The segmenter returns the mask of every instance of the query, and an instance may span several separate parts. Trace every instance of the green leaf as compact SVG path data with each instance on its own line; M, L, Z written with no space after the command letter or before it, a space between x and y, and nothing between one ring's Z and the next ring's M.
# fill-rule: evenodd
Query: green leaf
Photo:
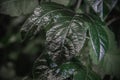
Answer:
M117 42L116 42L114 33L108 29L106 29L106 30L108 34L109 41L110 45L109 43L109 48L106 54L105 55L105 56L102 62L99 66L102 66L104 73L107 74L116 76L118 79L119 80L120 78L119 73L120 75L120 51L118 50L120 50L117 46Z
M83 15L76 15L72 17L72 16L61 17L59 23L56 23L51 29L47 31L46 36L46 44L48 45L47 47L50 52L49 51L50 56L52 54L57 54L55 55L59 54L64 53L64 55L68 58L72 57L72 56L77 54L78 53L79 53L83 46L86 39L86 30L87 32L86 27L87 26L81 19L84 17L80 17Z
M6 14L12 16L19 16L32 13L32 12L37 5L38 7L38 1L36 0L3 0L5 1L1 1L0 6L0 13Z
M112 54L113 55L114 54L115 56L117 52L118 54L117 43L118 42L116 42L114 33L107 27L104 27L104 29L107 34L108 39L108 43L109 43L107 51L104 58L107 58L106 57L107 54ZM99 61L96 56L91 44L89 43L90 56L92 60L92 61L94 64L98 64L99 62ZM100 62L104 62L104 59L103 60ZM106 61L107 63L107 59L105 59Z
M120 79L120 75L119 77L120 71L120 53L116 54L115 55L116 51L114 54L109 54L109 53L105 55L105 57L103 63L103 70L104 70L106 74L114 75L115 76L119 79Z
M91 19L92 23L91 21L89 29L90 39L92 44L93 50L94 50L96 55L99 60L101 60L104 56L104 55L106 52L108 48L109 42L107 33L104 27L105 27L104 23L99 20L100 19L93 16L92 18L91 16Z
M73 77L73 80L101 80L101 79L96 73L92 71L81 70L77 72L76 72Z
M69 78L71 76L77 71L80 69L80 66L75 64L76 63L70 62L66 62L68 63L63 63L58 70L60 69L61 77L62 75L63 79Z
M86 75L86 71L82 70L80 71L75 73L74 78L73 76L73 80L85 80L87 76Z

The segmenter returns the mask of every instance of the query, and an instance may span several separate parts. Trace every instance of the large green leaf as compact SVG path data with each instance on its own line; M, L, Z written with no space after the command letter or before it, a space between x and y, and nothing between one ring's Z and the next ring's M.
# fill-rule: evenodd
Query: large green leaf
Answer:
M104 55L106 52L108 48L109 44L108 36L106 31L105 28L105 24L104 23L100 21L100 19L95 16L93 16L92 18L91 16L91 21L90 25L91 25L89 28L89 32L92 45L93 49L95 52L95 53L99 60L101 60L104 56Z
M115 53L117 53L119 51L117 50L117 45L116 45L115 37L113 33L108 27L104 27L104 29L107 35L107 43L109 43L109 45L107 45L108 46L108 49L107 49L106 54L104 55L111 54L111 53L116 55ZM99 64L99 60L97 59L97 57L95 57L96 55L95 55L94 49L92 48L92 44L90 44L90 42L89 42L90 57L91 57L94 64ZM103 60L102 60L103 63ZM105 58L106 58L106 57ZM107 60L107 59L106 59Z
M6 14L12 16L18 16L28 14L32 12L37 5L38 7L38 1L36 0L3 0L5 1L2 0L0 4L0 13Z
M50 56L52 54L58 55L62 53L64 53L64 55L68 58L72 57L72 56L77 54L75 53L79 53L79 52L83 46L86 38L86 29L85 29L87 25L86 26L85 22L81 22L83 21L79 19L84 18L80 16L80 15L76 15L72 17L67 17L69 16L65 17L65 16L60 18L60 19L59 23L56 23L48 32L47 30L46 37L47 37L46 40L46 44L48 45L47 47L50 52L49 51Z

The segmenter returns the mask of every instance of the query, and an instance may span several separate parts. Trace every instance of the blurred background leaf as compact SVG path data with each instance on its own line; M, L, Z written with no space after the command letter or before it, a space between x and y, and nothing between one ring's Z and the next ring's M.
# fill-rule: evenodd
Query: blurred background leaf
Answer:
M38 1L36 0L3 0L1 1L0 2L0 13L6 14L12 16L19 16L32 13L35 7L38 6Z

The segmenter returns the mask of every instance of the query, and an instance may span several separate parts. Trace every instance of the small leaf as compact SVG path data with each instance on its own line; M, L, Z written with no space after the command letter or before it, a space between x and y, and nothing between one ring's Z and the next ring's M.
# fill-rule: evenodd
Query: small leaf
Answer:
M12 16L19 16L27 14L29 14L33 11L36 6L38 6L38 1L36 0L3 0L5 1L1 1L0 6L0 13L6 14Z
M77 70L79 70L80 67L77 65L71 62L68 62L63 64L60 66L60 70L61 76L64 78L62 79L66 79L73 75Z

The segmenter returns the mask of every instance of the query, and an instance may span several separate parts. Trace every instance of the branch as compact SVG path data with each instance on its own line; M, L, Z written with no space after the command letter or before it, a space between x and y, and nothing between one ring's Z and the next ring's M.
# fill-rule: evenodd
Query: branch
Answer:
M116 17L112 19L107 22L106 25L108 26L114 22L120 19L120 17L116 18Z
M75 11L78 10L81 4L82 0L78 0L77 3L76 8L75 6Z

